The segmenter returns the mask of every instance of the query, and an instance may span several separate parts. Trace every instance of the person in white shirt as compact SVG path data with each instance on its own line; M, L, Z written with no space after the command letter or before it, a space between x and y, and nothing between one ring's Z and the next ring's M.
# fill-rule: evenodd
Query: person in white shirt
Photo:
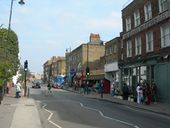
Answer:
M139 104L143 102L143 90L140 84L138 84L136 89L137 95L137 103Z
M21 85L19 81L18 80L15 86L16 86L16 98L19 98L20 97L21 89Z

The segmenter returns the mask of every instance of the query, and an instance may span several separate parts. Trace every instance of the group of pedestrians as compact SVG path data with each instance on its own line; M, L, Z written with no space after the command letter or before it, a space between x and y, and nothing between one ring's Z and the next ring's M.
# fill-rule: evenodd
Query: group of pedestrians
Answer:
M155 104L157 101L157 87L155 83L154 82L151 86L147 83L142 83L144 84L139 83L137 86L136 90L137 94L137 102L138 104L143 103L148 104L146 105L150 105L150 104L152 100Z

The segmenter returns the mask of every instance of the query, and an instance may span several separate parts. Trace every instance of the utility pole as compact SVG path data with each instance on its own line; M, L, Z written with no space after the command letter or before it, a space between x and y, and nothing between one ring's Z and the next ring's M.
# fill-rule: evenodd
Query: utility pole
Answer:
M86 81L87 79L86 85L86 89L88 95L88 93L89 79L90 72L89 63L89 46L87 42L87 60L86 73L86 79L87 77Z
M25 83L24 88L24 96L26 96L27 90L26 82L26 78L28 67L28 63L27 59L24 63L24 65L25 77L24 82L25 80L24 85Z

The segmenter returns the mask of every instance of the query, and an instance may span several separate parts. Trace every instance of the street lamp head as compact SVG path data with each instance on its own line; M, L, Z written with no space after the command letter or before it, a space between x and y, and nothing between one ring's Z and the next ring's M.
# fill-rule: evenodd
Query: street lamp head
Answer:
M24 5L26 3L22 0L21 0L18 2L20 5Z

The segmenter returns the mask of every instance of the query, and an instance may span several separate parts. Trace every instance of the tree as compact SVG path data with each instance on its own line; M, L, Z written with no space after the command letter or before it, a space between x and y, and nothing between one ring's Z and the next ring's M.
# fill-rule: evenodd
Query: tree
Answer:
M10 30L8 31L7 29L3 28L1 29L0 30L0 85L1 87L4 83L6 81L14 75L15 75L18 70L19 63L18 52L19 54L19 49L18 40L17 36L14 31Z

